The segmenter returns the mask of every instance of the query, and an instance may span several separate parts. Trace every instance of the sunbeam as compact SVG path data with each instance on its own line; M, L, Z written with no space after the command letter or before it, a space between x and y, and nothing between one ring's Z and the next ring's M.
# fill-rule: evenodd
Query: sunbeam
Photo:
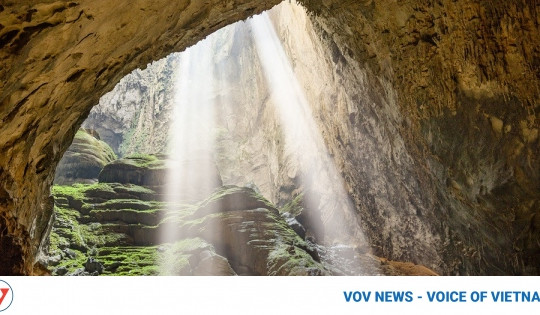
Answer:
M214 111L213 48L213 37L201 42L180 54L179 66L175 74L176 80L174 103L173 122L171 128L171 140L169 146L168 176L166 194L168 207L163 219L175 222L174 217L181 215L185 208L185 204L199 201L205 197L221 184L213 158L215 144L214 143L213 130L215 123ZM160 238L162 243L180 240L188 237L178 225L169 223L161 225ZM174 261L164 260L161 269L163 274L177 274L179 270L174 270ZM215 226L214 232L219 234L219 229Z
M251 90L262 89L269 92L268 104L273 105L278 126L285 141L284 150L287 159L291 159L291 165L297 165L299 177L297 191L303 191L304 214L307 219L309 242L326 246L323 261L334 266L341 264L341 248L369 248L357 219L349 220L354 217L355 209L344 187L344 182L330 156L302 87L299 83L281 42L267 13L263 13L246 22L241 22L222 29L180 54L178 66L175 74L176 82L169 154L169 170L166 193L168 205L160 227L160 241L173 248L175 242L193 237L182 228L183 217L189 210L188 204L195 204L221 185L220 171L216 169L216 130L220 128L228 132L229 128L223 125L234 122L234 118L217 117L216 113L234 112L233 107L257 108L258 104L247 104L251 99L242 99L243 104L238 104L238 98L231 97L230 93L238 93L238 88ZM239 87L228 80L236 75L233 71L245 71L236 55L226 55L231 42L253 52L250 57L254 63L259 62L262 68L261 81L257 84L253 81ZM161 264L161 273L173 275L179 273L174 262L166 259ZM207 237L217 239L221 237L221 226L213 226L205 231ZM355 266L346 271L352 274L363 274L362 268L367 267L373 274L374 266ZM248 185L252 182L248 175L247 182L235 184ZM356 265L369 264L363 261ZM269 156L268 161L276 157Z
M267 13L266 12L251 19L250 23L259 57L263 67L265 76L285 134L286 148L298 160L304 188L304 198L307 205L307 211L316 212L307 218L312 218L311 224L319 238L324 238L317 240L328 245L346 244L353 247L366 246L366 241L360 226L356 220L346 222L344 214L354 214L354 207L344 188L344 183L337 169L329 155L320 131L315 122L309 104L292 68L281 42ZM316 220L317 213L321 213L322 221Z

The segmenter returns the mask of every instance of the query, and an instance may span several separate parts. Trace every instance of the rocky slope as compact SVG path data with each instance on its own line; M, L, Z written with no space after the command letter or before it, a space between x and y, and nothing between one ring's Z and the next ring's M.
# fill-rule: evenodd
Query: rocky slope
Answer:
M55 198L55 217L46 256L42 257L42 261L54 275L251 275L315 275L350 274L406 274L435 275L423 266L384 261L352 248L343 246L323 247L306 240L304 234L298 232L301 225L290 218L286 220L285 209L279 210L263 197L250 188L231 186L220 186L201 201L188 203L174 204L155 181L148 185L133 185L131 177L121 172L111 171L133 167L137 160L139 173L147 178L155 178L155 164L165 165L164 161L149 156L146 160L153 159L154 167L141 163L142 158L126 158L107 165L109 183L77 184L70 186L54 186L53 191Z

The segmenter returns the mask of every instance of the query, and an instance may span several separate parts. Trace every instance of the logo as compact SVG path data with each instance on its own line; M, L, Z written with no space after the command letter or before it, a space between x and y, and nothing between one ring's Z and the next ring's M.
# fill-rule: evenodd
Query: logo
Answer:
M10 307L12 302L13 302L13 292L11 286L6 282L2 280L0 280L0 313Z

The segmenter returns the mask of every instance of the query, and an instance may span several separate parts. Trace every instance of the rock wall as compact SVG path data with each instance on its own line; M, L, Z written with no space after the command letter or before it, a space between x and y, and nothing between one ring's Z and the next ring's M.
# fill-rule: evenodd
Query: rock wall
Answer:
M411 105L409 96L388 68L375 67L376 56L368 58L360 53L364 48L339 47L345 43L329 35L322 10L312 8L316 14L309 19L301 6L282 4L269 12L285 50L311 105L320 129L334 161L346 181L347 190L354 201L358 215L344 212L339 207L322 207L322 217L345 216L348 223L360 219L363 230L377 254L394 259L424 264L444 274L502 274L536 273L538 249L538 167L534 164L538 154L537 121L523 111L524 119L513 123L520 126L517 134L513 133L511 123L505 125L497 116L484 112L516 101L490 97L495 103L483 103L477 96L474 110L467 108L466 100L458 102L464 106L460 111L444 109L441 98L446 93L448 104L454 104L453 96L446 92L422 104L424 113L406 107ZM300 181L298 162L285 148L282 129L255 49L249 24L238 24L218 32L220 54L216 57L214 74L221 85L218 94L218 163L226 184L245 185L253 182L268 199L282 205L304 189ZM364 18L361 10L384 10L375 6L358 5L356 20ZM423 50L422 40L408 47ZM419 97L437 84L422 87ZM421 79L404 80L402 84L411 84ZM379 62L391 68L390 59ZM526 101L521 106L537 106ZM513 113L515 119L520 115L519 111ZM513 162L521 160L522 166ZM352 223L349 230L357 228ZM440 111L431 107L441 106ZM376 36L367 32L364 36Z
M170 120L173 111L174 85L173 75L178 65L178 59L176 54L171 54L165 58L152 63L144 70L137 69L120 80L113 90L101 97L99 104L94 107L84 122L83 127L96 130L103 139L112 147L116 154L123 156L138 153L147 154L165 152L168 140Z
M212 35L211 49L214 54L211 69L213 77L208 79L215 87L214 94L210 95L213 100L215 126L213 131L216 148L214 154L225 183L235 185L255 184L264 196L280 204L290 200L296 174L286 175L298 167L285 153L282 133L274 105L270 99L270 94L254 44L249 24L244 22L240 22L220 30ZM144 70L136 70L123 78L113 90L102 97L83 124L84 127L93 129L122 156L137 153L170 153L169 143L173 129L174 101L178 77L183 74L179 72L180 54L174 54L152 63ZM309 56L313 61L318 56Z
M343 1L339 3L324 1L301 1L311 13L317 32L332 52L338 71L358 77L368 83L367 98L352 100L356 106L335 108L322 115L320 122L337 136L326 138L348 178L348 185L369 230L386 227L370 238L381 255L424 263L446 274L537 274L539 247L534 244L540 235L537 220L539 213L539 142L536 135L539 128L539 52L536 44L539 40L538 5L530 1L496 3L484 1ZM324 123L333 119L337 110L350 121L334 118L335 123ZM386 192L386 200L377 191Z

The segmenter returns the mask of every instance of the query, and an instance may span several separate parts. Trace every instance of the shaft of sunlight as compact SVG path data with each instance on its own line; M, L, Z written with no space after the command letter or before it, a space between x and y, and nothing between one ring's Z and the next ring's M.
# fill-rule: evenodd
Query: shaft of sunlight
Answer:
M354 218L355 209L344 187L344 182L328 152L320 131L315 121L309 104L303 90L298 81L280 40L268 15L265 11L260 15L253 17L250 22L256 47L271 94L285 135L286 149L294 155L300 166L300 171L304 188L304 198L307 205L307 211L317 211L322 214L322 221L313 220L312 225L320 225L315 227L325 236L325 243L349 243L346 245L355 245L366 246L366 241L359 224L356 220L345 220L345 215Z
M214 110L214 89L213 66L214 45L211 38L202 41L180 54L178 68L175 73L176 81L174 101L174 109L171 129L171 140L169 146L168 175L166 193L167 207L160 230L160 239L162 243L171 243L189 237L181 227L179 218L184 215L190 204L194 204L210 194L220 183L213 157L214 151L214 145L213 128L215 123ZM174 268L174 261L164 261L161 266L161 274L173 275L179 273ZM219 233L217 227L214 232Z

